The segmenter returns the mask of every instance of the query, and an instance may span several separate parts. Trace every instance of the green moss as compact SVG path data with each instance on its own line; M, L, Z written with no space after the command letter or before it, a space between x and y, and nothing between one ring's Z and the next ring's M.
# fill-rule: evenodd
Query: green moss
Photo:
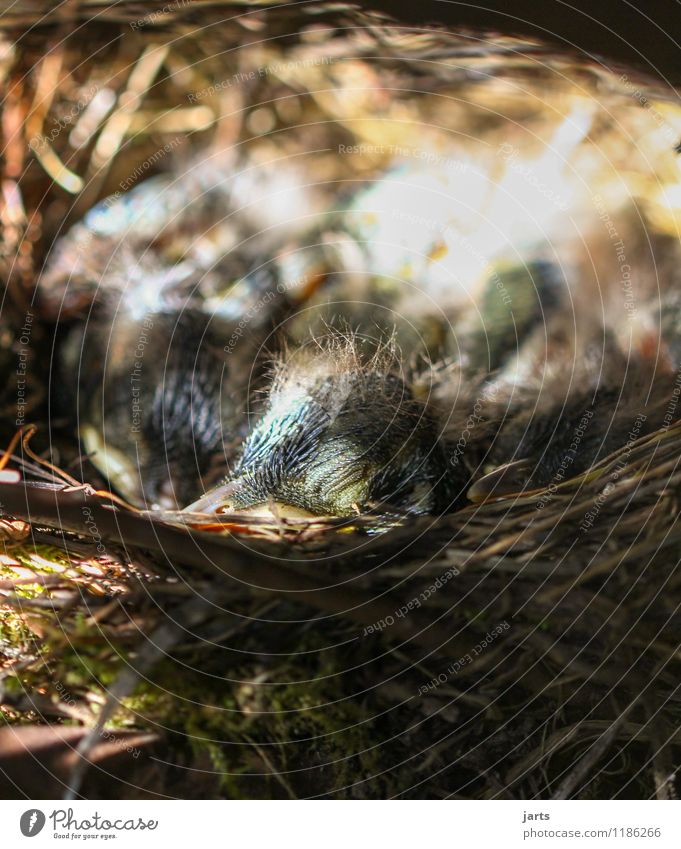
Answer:
M14 608L4 607L0 609L0 653L9 656L19 650L25 650L27 645L33 641L33 635L19 613Z
M277 661L275 667L265 669L256 661L229 669L230 680L204 676L199 668L210 665L209 651L194 664L196 671L166 660L153 671L153 685L143 681L125 705L142 725L158 724L170 730L179 747L188 747L197 759L209 762L221 795L227 798L310 796L324 794L386 797L408 786L413 777L411 766L373 778L386 769L384 764L405 759L405 747L399 742L381 744L388 736L397 738L409 721L404 713L396 713L390 722L372 719L377 710L365 706L364 701L346 696L357 689L350 675L337 673L350 664L340 651L322 651L307 634L301 641L299 653ZM366 779L360 793L351 786ZM267 681L288 682L275 685ZM292 680L295 671L299 681Z
M30 544L32 545L20 546L12 550L12 556L16 558L22 565L24 565L40 574L52 574L64 571L61 569L51 568L49 563L53 563L57 566L71 568L72 565L64 551L56 547L45 544ZM49 562L36 564L34 559L36 555L44 560Z

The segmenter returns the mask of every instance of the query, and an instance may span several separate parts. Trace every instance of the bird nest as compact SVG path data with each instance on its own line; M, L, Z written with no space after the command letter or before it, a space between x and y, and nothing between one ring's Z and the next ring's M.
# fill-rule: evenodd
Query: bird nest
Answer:
M681 756L679 666L681 580L678 569L681 426L675 424L630 442L586 473L539 490L492 499L440 518L377 514L342 520L227 517L212 520L139 512L114 499L100 480L71 478L78 446L41 444L45 412L43 388L31 385L27 398L5 397L0 577L1 774L6 795L242 798L287 797L582 798L675 796L677 762ZM431 94L426 117L437 126L444 100L472 138L494 119L466 108L471 99L493 110L506 96L506 75L533 92L549 85L562 107L573 97L606 93L622 106L621 121L630 129L659 115L667 128L679 120L645 83L616 83L604 67L552 56L541 45L516 39L393 27L387 17L333 4L260 9L258 4L67 3L47 18L34 2L16 5L1 20L4 136L1 271L6 288L3 311L16 359L49 356L58 290L36 305L32 293L52 243L95 204L204 149L239 147L257 161L282 151L294 156L299 137L275 132L304 124L317 179L358 179L383 167L396 141L384 128L416 121L414 101L393 96L398 89ZM675 176L663 156L654 171L637 174L637 190L661 234L675 232L677 211L655 194ZM538 117L525 100L508 106L517 121L556 122L548 106ZM38 433L13 441L18 403ZM613 139L608 152L616 167L629 153ZM338 156L340 146L356 147L356 156Z

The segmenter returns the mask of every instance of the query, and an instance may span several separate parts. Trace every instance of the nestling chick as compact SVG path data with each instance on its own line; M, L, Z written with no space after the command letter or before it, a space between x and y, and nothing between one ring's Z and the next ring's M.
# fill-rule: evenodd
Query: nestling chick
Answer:
M71 325L59 347L53 395L57 408L74 421L86 455L119 494L138 506L183 507L203 492L206 475L226 469L246 431L244 414L252 372L257 369L258 352L277 307L278 295L269 276L249 275L231 287L212 313L199 297L183 294L166 276L173 273L158 262L157 257L149 254L144 262L130 262L126 278L112 273L91 308L89 320Z
M384 349L363 362L354 342L331 336L318 345L296 350L276 371L263 414L250 433L232 478L187 509L214 512L241 511L273 502L313 514L351 516L374 506L389 505L412 513L440 513L453 509L462 499L466 481L447 464L446 450L437 422L424 402L416 398L389 352Z
M135 313L123 302L112 322L107 313L74 330L65 345L64 366L70 388L66 402L77 408L79 433L86 453L117 491L136 504L172 506L188 503L202 491L201 479L238 437L239 413L245 399L248 370L243 371L243 363L225 355L224 347L230 333L222 321L212 320L197 309Z
M589 384L589 374L583 368L574 381L556 376L537 391L527 404L516 402L510 404L508 413L490 450L488 460L498 467L474 483L467 495L474 501L552 486L580 474L625 445L677 420L681 415L678 402L677 374L666 368L656 368L655 364L637 355L628 358L621 352L605 346L609 360L599 381Z

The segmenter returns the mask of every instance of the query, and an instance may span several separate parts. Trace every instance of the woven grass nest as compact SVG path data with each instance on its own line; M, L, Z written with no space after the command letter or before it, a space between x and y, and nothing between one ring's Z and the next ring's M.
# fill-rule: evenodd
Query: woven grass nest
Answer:
M101 480L66 479L79 448L44 443L45 387L31 385L24 416L38 431L15 439L17 402L13 379L5 400L0 577L0 779L5 795L42 797L383 798L674 798L681 751L679 517L681 423L635 439L587 472L543 489L471 505L444 517L361 516L352 521L230 518L220 532L125 510L111 501ZM40 361L60 319L34 308L34 288L54 240L96 204L205 149L240 147L254 161L277 150L316 145L318 179L369 175L385 165L386 125L449 122L471 137L494 131L495 110L538 130L561 123L557 114L578 101L604 99L619 128L604 120L592 130L613 166L606 176L587 151L574 167L616 206L622 179L641 204L657 239L678 238L677 175L671 136L681 133L681 114L653 85L526 40L395 26L387 16L332 3L262 9L257 3L117 3L114 7L69 1L48 17L38 2L25 2L0 18L3 140L0 272L4 283L3 332L14 336L12 370L21 351ZM29 345L18 343L27 313L34 316ZM338 157L338 143L362 148L355 157ZM306 136L268 132L307 124ZM507 80L525 91L523 99L509 95ZM470 103L484 104L488 118L470 110ZM631 161L631 136L641 161Z

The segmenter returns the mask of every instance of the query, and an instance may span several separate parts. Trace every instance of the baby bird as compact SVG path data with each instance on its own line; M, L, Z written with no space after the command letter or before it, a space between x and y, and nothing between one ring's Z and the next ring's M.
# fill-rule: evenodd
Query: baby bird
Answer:
M476 502L529 490L546 488L583 473L618 449L663 427L667 427L681 417L678 401L678 374L667 361L640 351L623 352L607 333L605 343L595 362L590 362L589 352L582 352L585 360L579 364L576 375L555 373L541 385L527 387L517 400L510 403L485 461L495 469L473 482L467 497Z
M136 505L173 507L193 499L201 490L201 479L208 473L214 460L223 454L223 443L236 438L239 424L239 388L247 379L223 351L230 332L194 307L175 311L160 309L138 314L125 302L120 304L113 322L108 314L96 317L72 331L65 344L63 354L62 404L77 411L78 430L85 452L116 490Z
M455 508L463 499L467 479L448 464L446 443L426 400L416 397L389 346L364 359L358 342L333 334L315 344L297 350L277 366L264 411L249 434L232 478L186 509L209 512L244 511L268 506L280 511L292 508L309 515L352 516L374 507L390 507L412 513L443 513Z
M268 275L252 274L235 283L212 312L195 293L198 283L184 291L166 280L168 269L149 253L144 260L130 260L126 275L113 273L91 304L88 320L73 323L61 334L52 385L53 406L74 422L86 456L119 494L137 506L175 508L196 499L232 458L246 431L245 411L250 382L258 365L258 351L268 330L278 296Z

